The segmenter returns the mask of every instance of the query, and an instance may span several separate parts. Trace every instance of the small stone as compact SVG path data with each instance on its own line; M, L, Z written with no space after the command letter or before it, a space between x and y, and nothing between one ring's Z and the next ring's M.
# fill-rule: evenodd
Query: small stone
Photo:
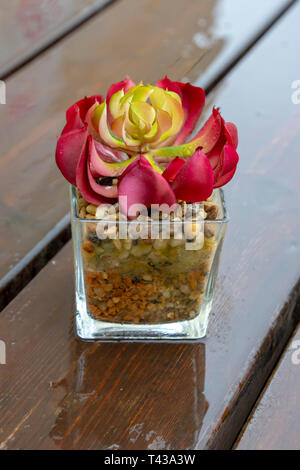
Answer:
M171 302L170 302L166 304L167 309L168 308L172 307L173 309L175 306L175 304Z
M79 216L81 218L85 218L86 214L86 209L87 208L83 207L80 209Z
M157 307L156 306L154 303L148 303L147 305L147 309L149 309L151 311L155 311Z
M192 240L200 234L202 230L202 223L186 223L184 226L184 231L185 235L188 240Z
M80 211L83 207L86 208L88 204L85 200L85 199L81 197L79 198L78 199L78 207Z
M165 256L160 253L155 253L157 252L153 251L149 254L149 260L148 264L150 264L150 266L157 265L163 265L167 266L172 264L169 257Z
M146 281L147 281L151 282L152 280L152 276L149 274L144 274L142 277L143 280Z
M95 295L100 298L102 298L105 294L102 288L100 287L95 287L94 290Z
M124 239L123 241L123 245L125 250L130 251L130 250L132 246L132 239L128 238L129 239Z
M113 290L113 288L112 284L104 284L104 290L107 292L111 292L109 291Z
M201 295L201 293L197 291L195 293L195 291L191 293L190 292L189 297L193 300L197 300Z
M119 210L119 205L117 202L116 204L109 206L108 214L109 213L111 215L116 214Z
M113 243L115 247L116 247L118 251L121 251L122 247L122 244L120 240L118 239L113 239Z
M214 224L205 224L204 229L204 231L205 237L210 238L214 236L216 228L212 225Z
M109 214L108 212L107 216L107 220L112 220L110 221L117 220L118 220L119 217L118 214L112 213L114 214Z
M118 297L113 297L112 300L114 304L116 304L120 302L120 298Z
M91 204L90 204L86 207L86 211L90 214L94 216L96 215L96 213L97 207L95 205Z
M117 229L116 225L111 225L105 230L105 234L109 237L107 238L114 239L116 238L117 231Z
M99 255L103 254L104 253L104 249L100 246L96 246L95 249L96 254Z
M166 290L162 292L162 294L166 299L170 298L170 291L168 290Z
M205 210L207 214L207 219L210 220L215 220L217 218L218 214L218 207L214 204L208 204L210 205L205 206Z
M129 256L129 251L122 251L118 256L120 260L124 260L128 258Z
M185 294L188 294L190 291L189 287L187 285L184 285L180 286L180 291Z
M146 255L151 252L152 247L148 245L139 245L141 244L133 246L132 251L131 249L131 254L136 257L141 257Z
M171 239L170 242L170 246L172 247L176 247L180 246L184 244L184 240L182 239Z
M162 250L166 248L168 243L167 240L164 240L156 239L153 244L154 249L160 251L158 250Z
M94 247L93 243L88 240L86 240L82 246L82 250L84 254L88 257L92 257L93 256L95 251L95 247Z
M98 206L96 210L95 215L97 219L105 219L107 216L110 206L111 205L106 204L102 204Z
M183 215L183 207L181 205L177 205L176 209L174 213L174 220L179 219L181 222Z

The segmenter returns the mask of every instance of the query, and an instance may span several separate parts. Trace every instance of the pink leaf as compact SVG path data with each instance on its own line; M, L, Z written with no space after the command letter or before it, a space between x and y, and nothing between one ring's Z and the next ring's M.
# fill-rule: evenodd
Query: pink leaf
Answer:
M68 109L66 112L66 119L68 123L72 118L75 112L76 113L78 109L79 111L82 122L85 122L85 118L87 113L91 106L98 102L99 104L103 102L103 98L102 95L94 95L90 97L86 97L80 100L75 103L70 107Z
M197 202L205 200L212 194L214 181L214 174L208 159L202 151L198 149L179 171L172 185L174 191L177 198L189 202Z
M162 175L168 182L173 182L177 174L181 168L186 162L185 160L179 157L177 157L173 160L172 160L165 170Z
M201 129L196 135L190 142L197 141L199 147L201 146L204 153L211 151L218 141L221 133L222 125L222 119L218 110L218 109L214 108L212 114Z
M170 80L166 75L165 78L159 80L156 84L156 86L161 88L165 90L171 91L176 93L181 97L179 98L183 99L181 86L179 85L185 85L185 84L178 82Z
M98 144L92 137L93 136L88 136L88 146L89 160L91 167L92 174L95 176L105 176L116 177L121 175L124 171L131 163L129 159L120 162L114 163L109 163L105 161L102 157L101 151L103 150L103 146Z
M98 153L105 162L112 163L120 162L124 161L128 159L128 155L124 152L114 149L103 144L97 141L94 141L95 147Z
M102 196L93 190L90 184L87 171L88 159L88 145L86 144L81 153L78 163L76 171L76 185L84 198L88 202L92 204L99 205L102 203L107 203L111 204L115 202L114 199L110 199Z
M108 106L110 99L112 95L123 89L125 94L130 88L131 88L136 85L135 84L128 76L123 81L117 82L111 85L107 93L106 100Z
M139 212L136 205L142 205L148 208L153 204L166 205L165 209L169 208L176 203L176 198L174 193L167 181L159 173L155 171L145 157L140 156L130 165L121 177L118 184L119 203L121 211L126 214L128 218L134 218L138 215L137 212Z
M71 131L60 136L57 143L56 152L56 163L63 175L71 184L76 185L76 168L82 151L85 146L87 137L87 125L85 127Z
M185 142L188 137L193 131L202 112L205 102L205 93L203 89L199 87L194 86L189 83L173 82L166 76L165 78L158 81L156 85L164 89L167 89L176 93L181 97L185 118L185 122L183 127L174 144L175 145L179 145Z
M224 126L225 128L226 138L229 143L234 146L235 150L238 146L238 133L237 128L234 123L229 122L225 122Z
M74 105L72 112L69 113L69 118L62 131L62 135L76 129L80 129L85 126L84 125L81 119L79 107Z
M217 166L214 171L214 180L215 178L214 186L215 188L220 187L226 184L233 176L235 172L239 159L238 155L234 147L230 144L226 144L223 149Z
M229 182L233 177L236 171L236 166L232 171L228 173L223 176L222 175L214 185L214 188L218 188L223 186Z
M116 185L106 186L98 184L93 177L92 173L89 166L88 161L87 164L87 171L88 179L90 186L93 191L99 195L109 198L117 198L118 194L118 190Z
M237 152L235 150L238 144L238 135L236 126L232 123L225 122L222 117L222 122L221 133L218 141L210 152L206 154L214 171L214 176L215 180L214 187L220 187L227 183L233 176L239 158ZM223 177L227 174L232 175L231 177Z

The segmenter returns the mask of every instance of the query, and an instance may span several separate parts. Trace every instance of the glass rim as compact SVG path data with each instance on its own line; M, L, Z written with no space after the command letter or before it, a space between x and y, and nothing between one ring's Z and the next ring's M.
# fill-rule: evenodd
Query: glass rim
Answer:
M175 221L169 219L165 220L161 219L157 220L152 219L146 220L139 220L135 219L131 220L127 219L123 220L115 219L95 219L83 218L79 217L78 212L78 202L76 192L76 187L70 184L71 202L71 220L82 223L92 223L96 224L100 223L107 224L113 224L118 225L135 223L141 225L173 225L196 224L224 224L229 222L230 220L226 206L224 197L224 193L222 189L218 188L220 193L221 200L224 213L224 217L216 219L186 220Z

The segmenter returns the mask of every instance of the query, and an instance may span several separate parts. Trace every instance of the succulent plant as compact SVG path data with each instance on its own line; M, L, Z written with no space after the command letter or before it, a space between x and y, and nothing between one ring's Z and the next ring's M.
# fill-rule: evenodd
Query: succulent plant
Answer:
M166 77L157 82L155 86L134 83L128 78L110 86L105 100L100 94L82 99L70 107L66 113L66 124L57 142L56 161L59 168L66 179L78 188L84 198L91 204L114 203L118 198L121 210L129 217L134 217L130 212L130 208L135 204L149 207L153 204L164 205L166 211L178 200L193 202L203 201L209 197L214 189L222 186L229 182L235 173L239 157L236 151L238 138L236 126L223 120L218 108L214 108L211 115L199 132L190 140L188 140L196 125L205 104L205 94L202 88L187 83L175 82ZM118 178L118 185L100 185L98 180L104 177Z

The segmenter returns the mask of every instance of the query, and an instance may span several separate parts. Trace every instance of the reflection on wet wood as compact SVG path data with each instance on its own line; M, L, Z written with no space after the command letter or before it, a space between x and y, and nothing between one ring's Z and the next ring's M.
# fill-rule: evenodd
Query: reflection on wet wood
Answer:
M264 390L258 403L245 426L237 444L235 447L239 450L300 450L300 418L299 401L300 379L300 327L298 326L297 330L284 353L278 366L273 373Z
M221 72L222 67L235 58L249 42L264 30L280 9L291 3L286 0L269 0L259 4L259 8L253 8L253 0L244 0L242 12L239 3L226 0L213 0L209 2L191 1L188 8L182 0L136 0L124 1L120 0L93 19L7 80L7 104L0 107L1 124L0 129L1 150L0 167L1 174L0 197L0 279L14 266L20 273L23 266L18 264L46 235L65 215L68 210L67 186L54 164L54 154L56 138L63 125L65 109L77 99L86 94L105 92L109 84L122 78L126 73L130 73L133 79L154 82L167 72L173 79L187 78L192 81L217 61L219 65L210 80ZM20 279L13 285L7 284L7 279L1 279L0 290L5 290L4 301L8 302L17 291ZM33 273L30 269L20 277L24 285Z
M213 311L207 338L203 344L174 345L150 344L83 344L74 339L73 321L74 311L72 274L73 269L70 243L46 266L0 315L1 338L7 344L7 365L0 368L0 412L1 444L3 448L44 448L135 449L230 448L238 434L297 322L299 313L295 308L300 291L299 282L299 182L300 108L291 102L291 82L297 74L296 52L300 47L300 38L297 32L300 19L300 5L297 5L260 43L229 76L213 97L220 103L227 118L239 123L241 160L237 176L227 189L227 200L231 217L224 248Z
M3 77L10 73L35 56L55 41L60 38L94 14L100 11L102 7L110 2L110 0L10 0L1 4L0 23L0 41L1 47L0 70L0 77Z

